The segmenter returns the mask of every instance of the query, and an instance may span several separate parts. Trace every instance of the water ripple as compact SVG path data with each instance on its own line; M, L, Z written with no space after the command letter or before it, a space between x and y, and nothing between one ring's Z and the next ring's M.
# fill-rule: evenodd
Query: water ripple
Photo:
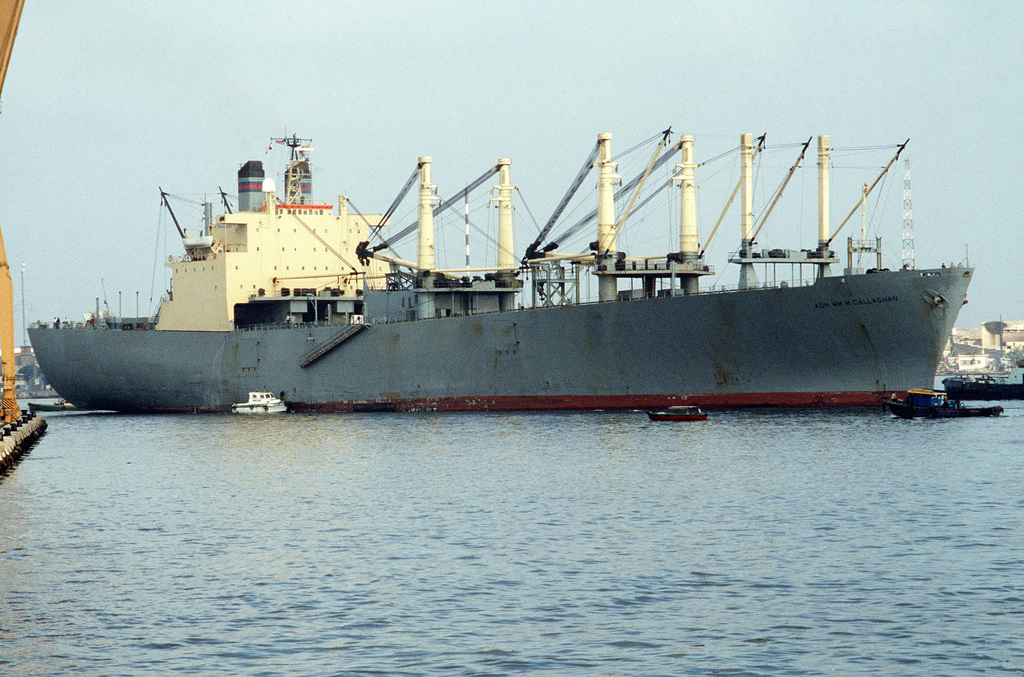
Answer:
M978 427L967 421L943 421L940 441L933 426L904 424L874 410L717 412L702 426L653 425L640 413L292 416L254 422L228 416L56 416L39 445L0 486L0 673L34 675L176 673L282 675L503 675L520 674L768 675L1022 673L1024 648L1024 503L1018 490L1024 459L1010 440L1024 439L1024 409L1008 407L1009 416Z

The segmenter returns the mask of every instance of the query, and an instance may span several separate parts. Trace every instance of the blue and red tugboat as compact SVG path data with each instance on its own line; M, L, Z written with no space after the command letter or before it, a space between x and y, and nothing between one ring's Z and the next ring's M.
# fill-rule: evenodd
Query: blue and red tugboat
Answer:
M906 398L897 400L894 395L886 400L885 405L897 416L908 419L920 417L927 418L951 418L981 416L999 416L1003 410L1002 406L979 407L964 406L959 400L949 399L945 392L921 389L910 389Z

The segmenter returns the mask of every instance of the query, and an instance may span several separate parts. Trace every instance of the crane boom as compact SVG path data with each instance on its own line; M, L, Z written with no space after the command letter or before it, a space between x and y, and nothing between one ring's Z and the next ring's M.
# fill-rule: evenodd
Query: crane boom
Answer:
M804 145L796 161L790 169L768 208L754 232L752 238L755 239L764 225L789 182L802 160L813 137L811 137Z
M899 145L895 154L889 162L881 171L874 181L864 192L863 197L866 198L879 182L886 174L894 162L895 163L909 142L909 137L904 143ZM828 241L829 245L836 236L838 232L861 206L861 202L859 199L858 202L829 239Z
M25 0L0 0L0 32L0 39L2 39L2 52L0 52L0 91L1 93L6 75L23 6Z

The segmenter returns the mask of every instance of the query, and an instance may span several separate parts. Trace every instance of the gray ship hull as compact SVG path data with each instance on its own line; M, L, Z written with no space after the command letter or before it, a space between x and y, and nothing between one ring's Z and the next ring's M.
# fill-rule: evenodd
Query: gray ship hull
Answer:
M29 333L40 365L52 386L76 407L141 412L225 411L252 391L266 389L280 395L297 411L527 410L660 407L683 404L717 407L770 405L819 406L876 404L895 392L931 386L942 351L966 295L973 269L932 269L830 277L809 285L532 309L479 315L370 325L358 332L339 325L301 325L226 332L31 328Z

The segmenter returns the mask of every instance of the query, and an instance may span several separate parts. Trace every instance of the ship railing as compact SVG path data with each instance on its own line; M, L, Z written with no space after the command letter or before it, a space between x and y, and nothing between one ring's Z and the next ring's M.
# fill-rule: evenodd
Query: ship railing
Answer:
M156 324L153 320L135 321L130 321L126 318L123 320L115 318L107 318L97 323L92 320L87 320L80 322L76 322L68 320L56 320L52 322L38 321L31 323L30 328L47 329L99 330L150 330L155 328Z
M151 321L135 322L121 321L117 318L106 318L99 323L89 320L82 322L74 322L67 320L56 320L53 322L35 321L29 325L33 328L49 329L122 330L150 330L155 328L155 322ZM254 324L235 327L235 331L253 331L297 329L345 325L349 322L317 321L319 322L286 322ZM591 305L603 303L617 303L649 299L670 298L671 294L666 290L661 290L653 295L645 295L639 290L621 290L619 299L608 301L584 301L576 305ZM762 283L746 290L782 288L814 285L813 279L790 283L786 281ZM738 285L713 285L697 292L698 295L718 294L742 291ZM397 317L374 319L371 324L387 324L422 321L442 318L424 318L406 319ZM506 312L518 312L536 309L531 306L521 306L511 311L484 311L472 313L472 315L485 315ZM677 291L677 296L682 294Z
M283 322L265 323L235 326L234 330L239 332L254 331L277 330L307 329L319 327L328 327L347 326L350 322L319 321L317 322Z
M781 281L764 282L753 286L741 287L737 284L729 285L715 285L699 290L695 295L706 295L770 289L784 289L793 287L810 286L814 285L814 280L803 280L795 281L779 280ZM632 290L619 290L619 298L608 301L594 301L582 302L578 305L624 302L651 299L670 298L674 295L668 290L660 290L653 294L645 294L640 290L636 289ZM682 290L676 290L675 297L684 296Z
M793 281L782 281L761 283L755 286L742 288L738 285L715 285L699 291L695 295L709 295L769 289L783 289L814 285L814 280ZM558 306L521 306L512 310L502 311L483 311L475 312L465 315L456 314L439 318L435 317L427 317L407 319L401 316L367 319L368 324L390 324L449 319L453 317L471 317L503 313L529 311ZM660 290L654 295L645 295L639 290L627 290L619 291L619 299L605 301L595 300L563 305L581 306L594 305L605 303L627 303L640 300L662 299L673 298L667 290ZM675 296L680 297L685 295L678 289Z
M810 279L792 281L782 280L760 283L754 286L743 288L737 284L731 285L713 285L706 289L699 292L700 294L711 293L730 293L747 290L774 289L783 289L791 287L813 286L815 281Z

